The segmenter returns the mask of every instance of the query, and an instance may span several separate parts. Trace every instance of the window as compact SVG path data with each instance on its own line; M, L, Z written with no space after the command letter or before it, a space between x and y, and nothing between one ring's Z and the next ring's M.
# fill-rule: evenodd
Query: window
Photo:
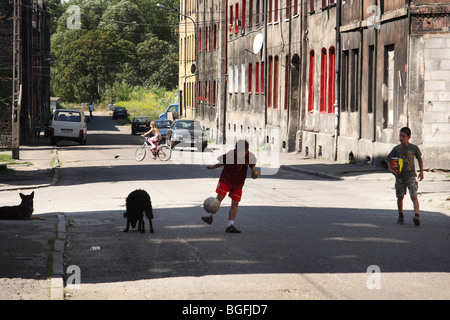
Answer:
M228 91L230 95L233 91L233 67L231 66L229 66L228 75Z
M264 80L265 82L264 75L264 62L263 60L260 64L260 74L261 78L260 85L260 93L263 94L265 93L264 86Z
M272 13L273 7L272 0L268 0L268 8L267 12L268 20L267 22L270 23L272 23Z
M204 97L204 101L205 105L207 103L209 103L209 82L207 81L205 81L205 88Z
M368 62L368 99L367 103L368 107L368 113L372 113L373 111L373 87L374 89L373 82L373 78L374 72L373 74L374 54L374 47L372 44L370 47L369 45Z
M328 0L322 0L322 9L327 7L327 4Z
M394 112L393 108L394 102L394 58L395 56L394 45L387 45L384 49L384 57L383 78L383 82L382 93L383 97L387 97L387 99L383 99L383 128L392 128L394 117L393 119Z
M309 81L308 100L308 113L312 113L314 108L314 50L310 50L309 73Z
M289 95L289 87L290 69L289 57L290 56L286 55L285 60L285 81L284 108L286 110L288 109Z
M231 4L230 9L230 15L229 30L230 36L232 33L234 20L233 15L233 7Z
M258 25L260 21L260 4L261 0L256 0L256 25Z
M237 2L235 5L235 33L238 33L239 29L239 5Z
M239 81L239 70L237 65L235 65L234 76L235 82L234 87L235 93L238 93Z
M205 52L208 52L209 50L209 27L206 27L205 30Z
M259 74L260 70L259 66L260 66L259 62L256 62L255 65L255 94L259 94L259 83L260 79Z
M277 54L274 59L274 69L273 74L274 72L273 89L273 108L276 109L278 108L278 95L279 89L278 91L279 75L279 57Z
M334 113L335 111L334 103L335 101L335 49L334 47L330 47L329 52L329 60L328 67L329 65L328 80L328 113Z
M249 23L248 21L250 28L253 24L253 0L249 0L249 13L248 18L249 16Z
M213 42L213 49L216 50L217 50L217 25L214 25L214 29Z
M321 71L320 78L320 112L325 114L326 110L326 103L327 81L327 53L325 48L322 48L321 55L321 68L320 73Z
M274 23L277 23L279 20L279 0L274 0L275 4L274 6L273 19Z
M268 68L268 82L267 87L268 91L267 95L267 99L268 105L267 103L268 108L271 108L272 106L272 93L273 87L272 89L273 81L273 57L271 56L269 56L268 61L269 61Z
M252 91L252 71L253 73L252 67L252 63L249 63L248 72L248 93L250 94Z
M242 19L241 17L242 21L241 24L242 28L245 28L246 26L246 0L242 0Z
M308 12L312 13L315 12L315 3L314 5L315 0L310 0L310 11Z
M246 86L245 79L245 75L246 71L245 66L244 64L241 64L241 93L245 93L245 84Z
M213 104L216 105L216 93L217 89L216 85L216 81L213 81Z
M348 49L343 51L342 60L342 70L341 75L342 73L341 86L341 93L342 91L341 99L342 111L348 111L348 94L349 72L349 53Z
M285 19L290 19L291 5L291 0L286 0L286 15Z
M352 49L351 51L350 82L350 107L350 111L353 112L357 112L358 110L358 80L357 82L359 72L358 71L358 63L359 49Z
M297 16L299 13L298 8L299 10L298 6L299 8L298 0L294 0L293 12L294 16Z

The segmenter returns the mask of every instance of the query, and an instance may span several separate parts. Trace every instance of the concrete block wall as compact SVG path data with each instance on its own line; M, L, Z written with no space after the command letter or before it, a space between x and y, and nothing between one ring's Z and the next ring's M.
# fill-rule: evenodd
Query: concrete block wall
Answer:
M450 144L450 33L443 33L445 34L429 35L424 36L424 63L425 67L424 78L424 102L423 125L423 144Z

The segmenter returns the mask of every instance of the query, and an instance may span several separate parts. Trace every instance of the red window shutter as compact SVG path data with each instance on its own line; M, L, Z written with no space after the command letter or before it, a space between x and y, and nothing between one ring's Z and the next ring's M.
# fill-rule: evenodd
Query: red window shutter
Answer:
M259 94L259 83L260 79L259 74L260 71L259 66L260 66L259 62L256 62L255 67L255 94Z
M248 93L250 94L252 91L252 71L253 73L252 67L252 63L249 63L248 72Z
M326 106L327 78L327 56L326 49L322 47L321 56L321 65L320 86L320 112L325 114L326 110Z
M334 47L330 47L329 52L329 71L328 80L329 78L328 85L328 113L333 113L335 112L334 108L335 96L335 49Z
M260 93L263 94L264 94L264 79L265 81L264 76L264 62L263 60L260 64L260 74L261 78L260 87Z
M242 0L242 16L241 14L242 18L242 28L245 28L246 26L246 0Z

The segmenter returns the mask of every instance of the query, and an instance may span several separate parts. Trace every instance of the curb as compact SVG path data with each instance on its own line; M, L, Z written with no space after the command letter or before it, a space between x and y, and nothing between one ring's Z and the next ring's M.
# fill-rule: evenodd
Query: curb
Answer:
M55 151L54 155L51 159L50 162L51 164L54 160L55 161L55 165L49 169L53 172L51 183L40 184L38 185L18 186L13 186L0 188L0 192L3 191L11 191L22 190L37 189L51 186L55 186L57 184L59 177L59 168L60 168L57 148L52 149Z
M298 172L310 175L317 176L324 178L327 178L337 180L344 180L344 178L339 176L333 175L335 174L330 174L323 172L309 170L307 169L295 168L288 165L282 165L281 164L280 169L282 169L290 171Z
M52 253L53 262L52 269L52 273L50 287L50 300L64 300L64 253L66 237L66 222L64 214L58 214L57 235Z
M297 172L329 179L338 180L360 180L375 181L382 180L389 181L394 179L390 175L386 175L386 177L376 176L378 177L366 177L361 174L360 175L350 176L338 175L330 173L305 169L294 167L287 165L280 165L280 169ZM347 173L359 173L354 171L350 171ZM373 173L383 174L382 173L375 171ZM364 174L368 174L365 171Z

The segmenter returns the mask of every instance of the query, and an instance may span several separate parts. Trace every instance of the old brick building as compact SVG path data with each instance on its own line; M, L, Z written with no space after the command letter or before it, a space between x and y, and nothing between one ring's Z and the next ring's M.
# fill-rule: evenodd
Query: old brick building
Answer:
M43 0L5 0L0 2L0 138L0 146L12 147L12 140L13 120L17 119L19 126L18 130L21 142L27 136L32 128L33 120L36 114L44 121L49 118L50 110L50 15L46 9ZM17 97L21 97L19 116L14 116L14 107L18 107ZM14 29L15 12L19 22ZM14 35L16 28L18 33Z
M181 0L181 9L185 8L184 3L189 2L196 24L197 63L195 89L197 99L193 105L193 116L204 121L216 135L234 139L239 136L249 137L260 148L284 151L299 151L302 157L320 158L341 161L354 160L380 165L391 148L398 143L398 130L406 125L412 129L412 143L418 144L423 151L426 168L450 169L450 66L450 25L449 20L450 0L310 0L306 1L286 0L228 0L224 1L202 0L195 1Z

